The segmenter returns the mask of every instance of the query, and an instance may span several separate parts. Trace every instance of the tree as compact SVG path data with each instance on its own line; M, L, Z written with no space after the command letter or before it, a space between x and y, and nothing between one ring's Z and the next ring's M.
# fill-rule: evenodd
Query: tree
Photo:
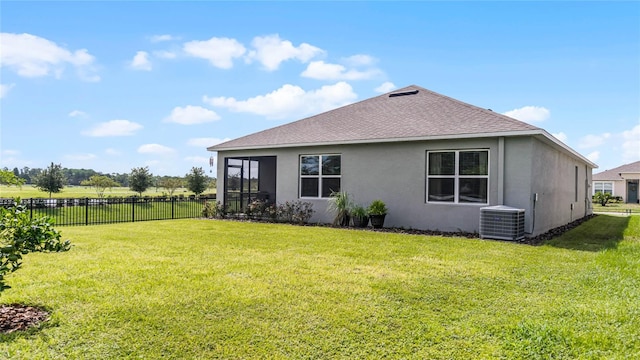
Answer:
M51 199L51 194L60 192L64 187L66 180L63 174L62 169L60 164L56 165L52 162L48 168L44 170L37 176L36 181L36 187L40 190L45 192L49 192L49 196Z
M168 178L164 178L160 180L159 179L158 185L168 191L170 196L173 196L174 192L179 188L183 186L183 182L182 179L175 177L170 177Z
M0 184L11 186L14 185L20 187L25 183L25 180L16 176L14 172L7 170L0 170Z
M189 173L185 175L187 189L193 192L197 195L201 194L203 192L207 189L208 185L208 179L202 167L193 167Z
M120 186L120 184L116 182L112 179L107 176L103 175L93 175L87 180L82 181L80 184L83 186L89 186L94 187L96 191L99 198L104 198L104 193L107 188L112 189L110 188Z
M138 192L142 197L142 193L152 186L153 182L153 175L149 171L149 167L141 167L137 168L133 168L128 178L129 182L129 188L133 191Z

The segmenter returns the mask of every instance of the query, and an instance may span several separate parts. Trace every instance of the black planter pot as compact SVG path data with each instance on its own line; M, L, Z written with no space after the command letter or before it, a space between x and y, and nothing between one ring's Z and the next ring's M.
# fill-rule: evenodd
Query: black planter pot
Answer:
M354 216L353 219L353 223L354 227L364 228L368 226L369 221L369 217L367 216L360 217L358 216Z
M386 214L381 214L383 215L369 215L370 221L371 221L371 225L375 228L378 229L383 227L384 221Z

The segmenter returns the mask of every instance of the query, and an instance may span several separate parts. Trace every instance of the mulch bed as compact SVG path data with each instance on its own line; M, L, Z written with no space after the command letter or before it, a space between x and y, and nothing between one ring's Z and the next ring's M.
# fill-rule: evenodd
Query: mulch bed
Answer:
M480 234L473 232L466 232L462 231L454 232L446 232L435 230L422 230L407 228L384 227L380 229L376 229L369 227L364 228L346 227L335 226L330 224L316 223L308 223L301 226L314 226L338 228L380 232L396 233L431 236L455 237L474 238L480 238ZM570 230L578 226L584 222L592 218L597 216L597 214L592 214L546 232L533 237L526 237L517 241L502 240L488 239L491 241L500 241L513 242L536 246L544 244L547 241L561 235L565 232ZM267 221L252 219L217 219L219 220L228 221L251 222L269 222Z
M24 331L31 327L34 327L49 319L49 312L37 307L18 304L0 305L0 332L5 334L14 332L15 331Z

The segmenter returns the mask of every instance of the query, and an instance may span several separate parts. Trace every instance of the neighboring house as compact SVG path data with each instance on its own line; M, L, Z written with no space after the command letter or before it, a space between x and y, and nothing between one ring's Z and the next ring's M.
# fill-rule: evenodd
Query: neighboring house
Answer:
M632 163L624 165L605 171L593 175L592 184L592 194L599 192L609 193L613 196L619 196L627 203L639 203L639 198L638 189L640 181L640 160Z
M497 113L447 97L417 86L410 86L402 89L210 147L208 151L218 151L218 199L231 208L243 208L252 200L258 198L280 203L299 200L311 202L316 211L311 221L330 222L334 216L326 211L328 199L332 191L347 191L356 202L365 206L374 199L383 199L389 210L384 226L447 231L479 232L480 209L487 206L502 205L525 210L525 231L530 237L591 214L591 174L596 165L542 129Z

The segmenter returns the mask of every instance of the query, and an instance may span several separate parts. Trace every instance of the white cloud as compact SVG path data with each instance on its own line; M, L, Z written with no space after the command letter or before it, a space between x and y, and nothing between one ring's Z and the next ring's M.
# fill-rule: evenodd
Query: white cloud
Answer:
M558 133L553 133L552 135L559 140L564 143L566 143L568 138L566 134L564 132L560 132Z
M240 57L245 54L246 50L244 46L235 39L211 37L211 39L204 41L191 41L184 44L183 47L184 52L191 56L208 60L213 66L224 69L229 69L233 67L233 60Z
M138 51L134 57L130 64L131 68L135 69L136 70L151 71L152 69L152 65L149 59L149 55L147 52L143 51Z
M592 152L587 155L586 154L587 159L595 163L596 162L597 162L600 156L600 152L599 151L595 151L593 152Z
M326 63L323 61L313 61L308 65L306 70L301 73L301 76L319 80L358 80L369 79L381 73L379 69L370 69L362 71L353 69L348 70L344 65Z
M154 43L161 42L176 40L178 40L181 38L167 34L162 34L164 35L157 35L151 36L150 41Z
M625 131L622 134L623 141L622 145L623 151L623 158L625 162L631 162L635 161L640 160L640 124L632 128L631 130Z
M94 154L89 153L85 154L74 154L66 155L64 156L66 160L73 161L88 161L96 158L98 157Z
M301 116L318 113L333 109L353 102L357 97L352 88L347 82L339 82L333 85L327 85L312 91L306 91L297 86L287 84L276 90L265 95L261 95L245 100L237 100L231 97L217 97L211 98L204 96L202 100L214 106L226 108L232 111L250 113L263 116L272 119L277 119L296 116Z
M78 117L85 118L88 116L85 112L78 110L73 110L67 115L70 117Z
M161 58L168 59L173 59L177 57L177 55L175 52L163 50L159 50L161 51L155 51L153 52L154 56Z
M171 122L180 124L185 125L189 125L205 123L214 121L220 119L220 116L213 111L199 106L188 105L184 107L175 107L172 111L170 115L164 119L164 122Z
M386 93L396 89L396 85L391 82L384 82L373 90L379 93Z
M303 63L305 63L316 56L323 54L323 50L307 43L303 43L296 47L290 41L280 39L279 34L275 34L259 37L255 37L252 42L253 50L248 54L247 61L256 60L262 64L266 70L271 71L277 70L280 64L285 61L292 59L296 59Z
M89 130L83 132L83 136L84 135L95 137L129 136L134 135L135 132L144 127L137 123L126 120L112 120L107 122L98 124L93 128Z
M20 151L16 150L8 149L4 150L2 150L1 153L2 155L11 156L16 156L20 154Z
M612 135L609 133L605 133L601 135L587 135L581 138L580 142L578 146L578 147L583 148L591 148L599 146L603 144L604 144L605 140L609 139Z
M540 122L546 120L550 117L550 111L544 107L532 106L524 106L524 107L505 112L504 115L523 121L529 123L536 122Z
M76 68L79 77L84 80L89 81L100 81L99 76L91 74L94 72L93 65L95 58L86 49L82 49L72 52L47 39L26 33L21 34L7 33L0 33L0 48L2 48L2 52L0 52L0 62L1 66L6 66L16 71L18 75L25 77L35 77L46 76L53 73L56 78L60 78L66 65L70 65Z
M0 84L0 98L4 98L8 93L14 86L14 84Z
M187 141L187 145L196 147L200 147L204 148L216 145L230 140L230 138L218 139L220 138L192 138Z
M374 64L376 61L376 59L368 55L362 54L358 54L345 58L345 63L346 63L352 66L365 66Z
M189 157L185 157L184 160L193 163L200 164L209 165L209 158L200 156L187 156Z
M105 150L105 154L112 156L118 156L122 154L122 152L116 149L112 148L108 148L106 149Z
M159 154L161 155L174 153L176 151L175 150L169 147L158 144L144 144L139 147L137 151L139 152L137 153L150 154Z

